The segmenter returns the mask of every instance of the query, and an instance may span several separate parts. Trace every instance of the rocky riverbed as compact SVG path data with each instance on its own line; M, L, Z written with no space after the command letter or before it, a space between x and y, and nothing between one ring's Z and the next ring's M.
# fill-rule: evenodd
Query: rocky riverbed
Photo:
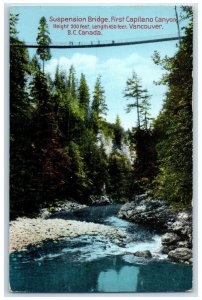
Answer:
M73 238L78 236L87 235L103 236L114 241L119 241L126 237L126 232L120 228L115 227L107 224L97 224L98 220L79 220L63 219L61 213L65 213L77 211L85 211L89 207L78 203L68 201L64 203L60 203L54 207L42 209L37 218L20 218L10 222L10 252L25 250L31 246L39 245L43 242L49 240L56 240L65 238ZM118 213L118 217L133 223L143 225L147 228L154 229L161 234L162 254L166 254L171 261L184 263L188 264L192 264L192 215L191 211L176 212L167 204L160 200L153 200L144 195L138 195L134 201L124 204L120 209ZM149 257L148 251L137 251L136 256ZM124 242L127 244L127 237ZM52 220L52 215L56 216Z
M166 255L160 252L162 247L161 238L162 234L148 226L144 226L118 218L117 214L121 207L118 203L104 206L91 206L72 211L72 204L67 212L58 210L47 217L27 218L20 218L11 222L10 265L10 283L12 292L52 293L89 292L159 292L182 292L192 289L192 266L183 264L169 262ZM167 236L164 241L169 241L171 236ZM76 203L73 207L78 207Z
M39 217L45 219L49 217L53 214L59 212L71 212L77 210L82 209L86 207L87 207L87 205L78 203L77 202L69 201L62 202L58 201L54 206L47 207L49 208L44 208L40 210Z
M162 253L168 254L168 257L171 261L184 263L188 264L192 264L192 211L187 211L177 212L172 209L168 204L161 200L156 200L148 199L146 195L139 195L131 202L129 202L122 206L118 214L118 218L119 217L138 224L142 224L161 231L163 235L161 239L162 245Z
M33 219L29 218L19 218L16 220L10 222L10 238L9 249L10 253L16 251L21 251L26 249L30 246L39 245L43 242L49 240L55 240L69 237L71 238L83 235L99 235L104 236L110 239L114 240L123 238L125 235L124 231L111 226L86 222L64 220L62 219L47 219L37 218Z

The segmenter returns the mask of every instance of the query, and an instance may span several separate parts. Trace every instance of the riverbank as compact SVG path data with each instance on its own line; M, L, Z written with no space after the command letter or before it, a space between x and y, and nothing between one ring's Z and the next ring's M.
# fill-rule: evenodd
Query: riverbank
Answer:
M69 201L65 201L63 202L59 201L55 203L54 206L49 206L51 207L41 209L39 213L39 217L45 219L51 216L52 214L60 212L71 212L75 210L83 209L83 208L87 207L87 205L78 203L77 202Z
M147 195L138 195L134 200L123 205L118 213L118 217L129 221L134 223L143 225L148 226L157 230L162 234L161 240L162 244L161 252L168 255L168 257L171 261L189 264L192 264L192 211L176 211L168 204L161 200L154 200L150 199Z
M94 209L78 203L70 202L66 201L65 203L59 203L54 207L42 209L36 218L20 218L10 222L10 253L12 252L25 250L31 246L39 245L48 240L55 240L72 238L84 235L91 235L107 237L116 244L122 244L123 240L125 245L129 243L136 244L136 238L125 239L126 235L125 228L116 228L116 223L101 224L108 215L108 213L106 209L102 209L96 217L96 206ZM115 212L119 218L124 219L132 223L143 225L150 230L154 229L161 234L159 251L167 256L172 261L189 264L192 263L192 213L187 211L181 212L177 212L164 202L159 200L146 199L145 195L139 195L136 200L125 204ZM81 212L80 216L77 220L71 219L72 215L67 216L67 213L75 212ZM137 248L133 254L136 252L144 257L145 253L141 253L150 249L142 248ZM103 208L107 208L110 206L103 206ZM92 209L94 212L92 215Z
M91 206L71 212L54 212L45 220L37 215L37 219L21 218L11 222L11 242L11 246L10 261L10 284L13 292L46 292L50 293L91 292L165 292L172 291L182 292L191 289L192 283L192 267L184 264L173 264L167 260L167 255L159 252L162 246L161 239L161 234L147 226L138 225L118 218L117 214L121 206L115 204L103 206ZM126 236L119 235L120 231ZM78 237L78 232L83 233Z
M10 237L9 250L10 252L26 250L28 247L36 245L48 240L55 240L63 238L70 238L79 236L84 235L99 235L104 236L110 239L116 240L124 237L125 235L124 231L111 226L93 223L76 221L72 221L59 219L47 219L37 218L33 219L29 218L19 218L16 220L10 222L9 237Z

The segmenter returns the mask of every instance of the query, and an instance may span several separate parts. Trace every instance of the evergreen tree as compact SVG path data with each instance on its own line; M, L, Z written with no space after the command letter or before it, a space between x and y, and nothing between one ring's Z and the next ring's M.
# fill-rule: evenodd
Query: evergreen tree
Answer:
M38 104L33 119L32 132L33 146L35 158L35 163L37 170L33 177L33 189L36 196L36 201L38 201L38 207L48 202L49 204L57 198L62 198L69 190L69 183L68 179L70 160L67 153L62 148L60 141L59 133L54 111L54 104L51 95L47 77L39 70L35 75L33 79L32 88L31 92L33 96Z
M37 53L30 62L26 48L13 48L12 44L24 45L17 37L17 31L15 27L17 16L11 16L11 51L10 55L11 61L10 75L11 139L10 145L11 163L10 175L11 189L11 209L13 217L22 214L31 213L44 206L50 205L58 199L72 198L84 202L92 195L99 196L103 194L103 186L106 186L108 192L118 201L123 200L129 189L129 176L131 169L129 161L121 152L123 141L126 137L118 115L115 124L108 123L105 119L107 108L100 76L96 80L91 108L89 90L84 73L81 75L79 85L77 81L75 69L72 65L67 75L57 67L53 81L44 71L44 62L50 58L50 53L47 47L50 42L46 21L44 17L40 20L39 33L37 39L39 46ZM106 154L107 143L113 141L113 154ZM43 71L40 67L39 58L43 61Z
M132 174L133 178L132 177L133 192L143 193L145 189L150 188L153 180L156 174L156 152L153 132L151 130L147 130L138 128L133 128L130 139L131 139L131 143L135 152L135 158L133 164L133 170Z
M140 113L141 101L144 97L146 90L142 89L142 86L140 80L135 72L133 72L132 77L133 78L129 78L126 83L126 87L124 91L124 96L128 99L135 99L135 101L134 102L127 105L127 112L129 112L132 110L130 109L136 108L137 112L137 127L141 127Z
M97 134L101 128L102 127L103 115L106 115L107 110L107 106L105 100L104 90L101 84L101 77L99 76L96 81L94 90L93 95L93 99L91 109L91 118L92 126L94 130L95 134Z
M70 112L70 104L69 97L70 99L69 92L67 86L67 81L66 74L65 72L60 70L58 65L57 65L53 82L52 98L53 104L53 108L57 122L63 146L67 146L68 142L69 142Z
M78 145L75 142L71 141L68 147L68 152L69 156L71 159L71 169L69 182L71 187L71 189L69 192L69 196L80 201L85 202L85 196L87 195L89 187L89 181L87 177L87 172L86 174L84 159Z
M34 55L31 60L30 63L31 76L32 78L34 74L40 69L40 65L37 55Z
M90 100L89 89L86 80L85 76L82 72L80 79L80 83L78 89L78 97L80 106L84 113L85 119L87 121L88 121L89 115L89 104Z
M71 66L68 76L67 81L67 104L68 108L67 115L67 126L68 139L69 141L74 139L77 143L80 138L80 126L82 121L84 121L84 111L81 109L78 97L78 87L76 75L76 72L73 66Z
M154 123L154 127L156 138L159 167L159 173L155 180L156 186L156 195L161 197L179 207L190 206L192 199L192 58L192 38L193 24L191 7L185 7L184 9L186 16L189 20L189 24L185 30L185 36L182 40L175 57L161 59L159 54L155 52L154 59L155 63L162 66L166 71L160 83L166 84L168 88L162 111Z
M137 108L137 127L133 129L130 135L130 139L132 147L135 152L135 156L133 164L132 181L132 188L133 192L142 192L151 185L151 183L156 173L155 172L156 153L153 140L153 136L152 131L148 129L148 125L150 120L150 103L149 101L150 97L147 90L142 88L140 80L135 72L133 72L132 78L127 80L127 84L124 96L130 99L130 98L135 99L135 102L127 105L127 111L130 112L132 108Z
M151 105L149 101L149 100L151 97L148 93L146 89L145 92L142 96L142 98L140 108L140 118L142 126L143 129L147 130L149 126L150 120L152 119L151 116L150 111Z
M30 127L33 109L29 102L29 98L26 89L29 74L30 74L28 50L24 47L13 47L17 44L21 46L25 44L18 39L16 26L18 19L18 15L11 14L10 19L10 90L9 88L10 95L10 217L12 218L22 214L30 207L32 206L32 198L28 197L31 195L31 186L32 182L31 173L32 175L31 161L32 151L30 135Z
M122 127L121 126L121 122L119 116L117 115L114 126L114 135L113 144L115 148L116 150L116 148L121 149L122 144L124 135L124 131Z
M108 167L109 173L109 177L107 189L108 193L109 193L113 200L120 202L121 201L127 201L127 200L129 196L130 188L131 166L130 162L129 161L125 155L112 151L112 152L109 157L109 162Z
M79 139L80 134L79 132L81 124L84 120L84 112L80 105L79 100L76 95L77 95L77 84L76 73L73 66L71 66L67 78L65 72L59 70L59 66L56 69L55 77L53 87L53 96L55 108L54 109L56 113L59 127L62 137L63 143L66 147L73 138L77 144Z
M37 53L42 61L43 65L42 69L44 74L44 65L45 61L47 61L51 59L51 57L50 48L47 47L51 44L51 40L49 36L49 32L47 22L45 17L42 17L40 20L38 29L38 33L36 41L39 46L37 50Z
M76 98L77 96L77 87L76 72L73 65L70 68L68 76L67 85L69 94L71 94L72 98Z
M59 110L64 104L67 100L67 89L66 76L65 72L59 70L59 66L57 66L55 74L55 76L53 84L53 93L54 109L57 119L59 118Z
M13 38L14 39L17 41L18 40L17 36L18 32L16 28L16 25L19 19L18 16L19 18L19 14L10 14L9 21L9 30L11 42L15 43L14 42Z
M104 185L108 185L108 163L107 156L104 148L102 143L100 147L95 144L90 145L91 151L91 156L89 156L86 160L88 167L89 176L91 183L92 181L91 190L91 194L97 196L102 195L103 187Z

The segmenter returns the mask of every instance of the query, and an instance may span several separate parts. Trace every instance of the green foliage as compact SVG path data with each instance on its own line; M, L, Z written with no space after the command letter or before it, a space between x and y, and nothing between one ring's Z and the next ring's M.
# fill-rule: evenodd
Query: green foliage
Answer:
M94 90L93 95L93 99L91 109L91 121L92 127L94 130L96 135L102 128L103 120L103 116L106 115L107 110L107 106L105 100L104 90L101 84L101 77L99 76L96 81Z
M67 154L63 150L60 141L58 129L54 111L54 105L49 89L48 80L46 76L39 70L35 75L33 79L31 92L37 104L36 110L33 115L32 126L32 145L34 153L34 165L37 170L35 175L34 173L33 187L34 185L33 192L36 196L39 205L45 202L51 202L63 195L68 191L69 183L67 176L68 176L69 170L70 160Z
M107 123L104 117L107 111L107 107L105 102L104 89L101 84L101 78L97 77L91 107L89 90L84 73L82 74L78 83L73 65L67 73L56 68L55 76L53 80L44 71L44 62L51 57L48 48L42 48L51 42L45 18L40 19L39 31L37 41L40 46L37 51L38 56L34 55L29 61L28 53L25 48L14 48L11 44L22 43L18 40L15 26L18 17L11 16L10 87L10 118L11 124L10 141L10 181L11 217L32 213L43 206L47 206L54 210L54 204L65 199L74 199L86 204L91 195L100 196L103 192L103 186L106 186L108 194L118 201L123 200L127 193L131 163L121 152L122 145L125 137L125 132L121 126L119 116L114 124ZM106 153L106 148L113 142L114 154L109 157ZM43 62L43 71L40 67L38 55Z
M129 197L130 185L131 174L132 168L131 170L131 165L128 159L125 155L113 151L110 155L109 158L109 163L108 167L109 171L109 180L107 188L108 193L110 194L112 199L116 201L127 201L128 197Z
M36 41L39 46L38 50L37 48L37 53L42 61L43 63L43 73L44 71L44 62L50 60L51 58L50 48L46 48L51 44L51 38L50 40L49 34L47 22L45 17L42 17L40 20L38 29L38 33Z
M123 143L124 131L122 127L121 126L121 122L119 116L117 115L114 126L114 135L113 144L115 148L121 149L122 143Z
M68 154L71 159L71 167L69 183L71 187L69 194L72 198L75 198L81 201L83 200L84 202L90 182L87 176L84 159L78 145L75 142L71 141L68 147ZM84 197L84 199L81 198Z
M156 138L159 168L159 173L155 180L156 188L156 195L161 197L172 203L181 207L188 207L191 205L192 197L192 25L193 27L190 8L189 11L190 24L185 30L186 37L182 41L176 54L172 59L159 59L159 64L163 66L167 71L163 83L168 86L168 90L162 111L157 119L154 123L154 131Z
M67 84L69 94L71 94L72 98L76 98L77 96L77 87L76 72L74 68L74 66L70 66L72 67L70 68L68 77Z
M153 136L152 132L149 128L150 122L151 121L150 112L151 105L149 101L150 97L147 90L142 88L141 81L134 71L131 78L126 81L126 87L124 92L124 96L128 99L134 99L134 102L127 105L127 112L129 112L135 107L137 111L137 127L133 128L129 135L130 141L130 147L133 152L135 152L135 155L133 163L133 169L131 173L131 188L132 193L139 193L144 192L144 190L151 187L151 183L156 173L155 165L156 161L156 153L155 146L153 140Z
M129 78L126 83L126 87L124 91L124 96L128 99L135 99L135 102L128 104L127 105L127 112L131 112L132 109L136 108L137 112L137 127L139 128L143 127L143 128L147 129L148 126L150 105L149 101L150 97L147 90L142 88L141 82L136 73L134 71L132 74L132 78Z
M90 195L95 195L97 196L102 195L102 189L104 184L107 184L108 180L108 170L107 172L108 165L108 161L107 156L104 149L103 144L100 146L97 145L96 140L97 138L92 130L88 130L87 133L86 138L87 136L86 142L82 147L84 155L88 177L90 183L88 193Z
M142 97L142 99L140 107L140 120L142 125L140 126L143 128L147 130L149 127L149 122L152 118L151 117L150 111L151 107L151 105L149 101L149 100L151 97L151 96L147 94L147 89L145 93Z
M35 72L37 72L39 69L40 71L40 65L37 55L34 55L30 62L30 70L31 74L33 74L34 76Z
M192 39L192 21L185 31L186 36L180 45L177 54L172 58L165 57L161 59L160 54L156 52L153 57L154 61L165 70L165 74L159 84L166 84L168 88L162 111L153 123L153 129L151 129L150 104L150 96L147 90L142 88L141 82L136 73L126 82L125 97L133 101L127 105L128 112L135 108L137 112L137 126L130 131L124 132L118 115L114 124L108 123L105 118L107 111L104 88L101 83L101 76L97 78L92 96L91 105L88 85L84 73L77 81L76 72L73 66L68 70L62 72L57 66L54 79L44 72L44 62L51 58L49 49L42 46L48 46L51 42L45 17L40 20L37 42L40 46L37 51L38 56L29 59L28 52L24 47L14 48L12 44L24 44L17 37L16 23L19 16L11 15L10 22L10 135L10 183L11 217L35 212L41 207L46 206L53 207L55 202L66 199L73 199L87 204L92 195L97 196L103 195L103 186L106 186L107 194L115 201L125 201L135 193L140 193L155 185L155 193L170 202L176 207L187 207L191 204L192 190ZM134 155L132 160L124 151L126 144ZM39 58L43 61L43 70L40 69ZM185 13L190 17L191 13L189 9L185 9Z
M17 33L16 25L18 21L19 14L10 14L9 24L10 26L9 30L10 32L10 38L16 39L17 37L18 31Z
M130 135L131 142L133 145L135 153L135 157L133 165L132 178L132 190L137 193L143 193L146 189L151 188L152 181L156 174L156 152L153 133L151 130L147 130L138 128L133 128L133 129Z
M67 91L66 76L65 72L59 70L59 67L57 66L53 83L53 95L54 111L57 119L59 122L59 111L63 105L64 105L67 100Z
M78 89L78 98L80 107L83 111L84 116L86 121L88 121L89 117L89 106L90 98L89 89L86 80L85 76L82 72L80 79L80 83Z
M26 195L31 188L32 183L30 175L32 171L32 168L30 164L32 151L30 136L31 117L33 109L29 102L28 95L26 90L27 82L27 78L30 72L28 51L24 48L15 48L11 46L10 49L10 207L11 217L18 215L19 211L25 211L30 204L26 204L27 200ZM11 15L10 40L11 45L14 44L23 44L17 37L17 32L16 28L17 16Z

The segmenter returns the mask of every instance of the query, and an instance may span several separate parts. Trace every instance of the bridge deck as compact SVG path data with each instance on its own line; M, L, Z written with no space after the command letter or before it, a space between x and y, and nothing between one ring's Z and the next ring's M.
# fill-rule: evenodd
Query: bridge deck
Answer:
M162 38L157 38L145 40L136 40L120 41L116 42L116 41L98 42L83 43L77 42L79 43L69 42L69 44L63 45L60 44L56 45L51 45L45 46L47 45L27 44L12 44L10 45L15 47L34 48L55 48L59 49L74 48L93 48L110 47L121 46L132 45L141 44L154 43L170 41L179 40L179 37L166 37Z

